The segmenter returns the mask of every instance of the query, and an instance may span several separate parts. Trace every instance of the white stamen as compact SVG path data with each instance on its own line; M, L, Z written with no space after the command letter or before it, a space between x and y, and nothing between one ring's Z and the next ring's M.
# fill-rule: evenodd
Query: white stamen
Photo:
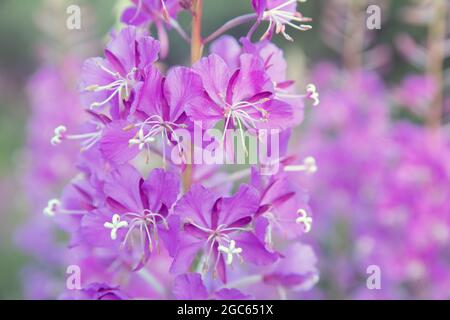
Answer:
M294 172L303 171L309 174L313 174L317 172L318 168L314 157L308 157L304 159L303 164L304 165L298 165L286 166L284 169L285 172Z
M132 212L125 213L125 216L132 218L129 224L129 228L121 245L123 247L127 244L129 237L133 237L133 231L138 231L139 240L142 248L145 252L145 241L147 238L149 251L152 252L155 246L159 249L159 240L157 224L156 218L160 218L164 227L167 229L169 228L168 223L164 216L158 213L154 213L147 209L145 209L142 213L138 213ZM133 239L131 238L131 242L133 243Z
M114 72L97 62L97 65L104 71L116 79L116 80L106 85L101 86L96 84L89 85L85 89L85 91L97 92L106 91L113 91L105 100L99 102L95 102L91 104L90 108L92 109L103 106L109 103L113 98L117 96L120 103L124 101L128 101L131 93L130 90L135 84L135 73L140 70L134 66L129 73L124 77L118 72Z
M236 244L234 240L231 240L229 243L229 247L224 247L226 246L219 245L218 250L220 252L222 252L226 254L226 263L227 265L231 265L233 261L234 254L236 254L237 255L242 253L242 248L236 248Z
M296 219L296 223L299 224L303 224L305 233L309 233L311 231L312 225L313 220L312 217L308 216L307 212L303 209L299 209L296 213L300 216Z
M309 99L313 100L313 106L318 106L320 103L319 94L315 85L313 84L308 84L306 88L306 94L297 94L289 93L289 91L288 90L277 87L277 83L275 81L274 85L276 89L276 95L278 98L285 99L283 98L290 99L297 99L295 98Z
M77 134L73 135L66 134L67 128L63 125L57 127L54 131L54 136L51 140L51 144L54 146L61 144L63 140L82 140L81 144L82 148L82 151L88 150L90 148L98 142L102 135L102 131L104 127L104 125L100 123L95 123L97 127L95 132L90 132L81 134Z
M112 240L116 240L117 238L117 232L120 228L124 228L128 227L128 222L124 221L121 221L121 219L120 215L116 214L114 214L112 218L112 222L106 222L104 223L104 227L111 230L110 236Z
M60 202L58 199L51 199L48 203L46 208L43 211L44 215L45 215L48 217L54 217L59 208L61 203Z
M226 131L230 122L233 121L233 125L238 127L239 132L241 141L245 154L248 154L247 148L245 143L244 128L248 128L257 129L256 122L267 122L269 117L269 113L263 108L259 106L265 103L271 99L265 98L255 102L242 101L231 105L225 102L226 106L224 111L225 121L224 130L222 138L222 144L225 139ZM256 118L253 117L244 109L249 108L256 110L259 113L260 117Z
M160 134L162 138L162 141L164 141L170 146L172 142L169 137L169 133L173 135L174 138L177 143L178 150L180 154L184 160L183 152L182 148L180 144L180 140L174 128L184 128L188 127L184 124L179 124L172 122L164 120L161 116L157 115L153 115L144 121L140 123L135 124L135 127L140 127L138 134L134 138L129 140L130 146L134 145L138 145L140 150L146 148L147 152L147 157L149 157L150 151L150 144L157 140L154 137ZM165 148L163 148L163 159L165 163ZM148 131L144 135L144 127Z
M268 28L262 37L263 40L268 37L274 25L275 25L275 30L277 34L281 33L287 41L293 41L293 39L290 35L286 33L286 29L285 25L288 25L298 30L302 31L306 31L312 29L312 25L303 24L303 22L310 22L312 19L304 17L298 12L291 12L284 9L287 6L296 2L306 2L306 0L289 0L276 7L265 11L263 15L263 19L268 20L269 24ZM295 24L291 21L299 22L299 25Z

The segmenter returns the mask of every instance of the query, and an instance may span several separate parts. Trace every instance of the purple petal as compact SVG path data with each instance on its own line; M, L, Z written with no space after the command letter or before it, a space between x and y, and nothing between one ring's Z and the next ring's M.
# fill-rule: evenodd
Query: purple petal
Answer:
M203 247L205 243L204 239L200 240L184 232L180 233L180 243L176 254L170 268L170 272L177 274L181 273L188 272L195 258L202 247Z
M178 238L180 234L180 227L181 225L179 217L175 215L171 215L167 218L168 228L167 230L163 225L159 224L158 226L158 230L160 237L163 242L166 249L171 257L175 256L178 248L179 240Z
M108 63L106 59L98 58L90 58L84 62L81 73L80 90L82 91L81 100L82 103L85 108L89 108L94 102L103 101L113 92L111 91L102 91L96 92L85 90L90 86L96 85L101 86L108 85L116 80L108 73L103 70L99 65L101 65L108 69L112 69L112 66Z
M150 174L147 180L143 183L142 189L146 195L148 200L148 208L153 211L158 211L162 204L163 204L170 209L177 199L180 189L180 180L178 175L174 173L166 171L162 169L154 169Z
M242 218L234 222L229 225L228 224L228 228L242 228L248 225L252 222L253 219L252 216L248 216L243 218Z
M133 212L142 212L143 208L140 192L140 182L142 178L138 171L132 165L124 165L116 168L116 170L112 171L106 179L104 190L105 194L119 203L130 211Z
M139 12L138 12L136 7L130 7L126 9L125 10L121 17L121 21L126 24L130 25L139 26L146 23L150 20L150 15L143 10L139 10Z
M140 152L137 146L130 147L129 140L136 136L137 131L134 127L126 131L126 127L130 127L128 121L114 121L103 130L103 135L100 141L100 151L105 159L115 164L124 164L136 157Z
M267 121L265 122L263 121L255 123L258 129L264 129L268 130L272 129L283 130L290 128L294 126L294 113L291 105L279 100L273 100L264 104L263 107L267 113Z
M118 230L117 235L117 240L112 240L110 234L110 229L105 228L104 225L105 222L111 222L112 217L112 213L106 210L98 211L84 215L81 222L81 226L79 232L81 241L82 241L94 247L107 247L119 249L120 240L125 236L126 230L122 228Z
M208 100L202 99L204 90L201 77L197 74L188 68L182 67L176 67L171 69L168 73L164 88L164 92L170 107L169 121L174 121L178 120L185 109L200 108L204 107Z
M248 185L241 185L237 193L232 197L227 198L223 198L221 204L218 224L221 225L221 224L230 225L235 222L243 218L246 218L255 214L259 206L259 195L256 189Z
M257 56L249 54L243 54L240 58L240 71L239 76L233 88L233 102L247 101L256 95L262 92L273 92L273 85L265 70L263 60Z
M192 186L191 190L178 202L173 211L180 216L184 220L188 219L192 219L195 223L200 225L200 226L209 228L211 225L211 212L216 201L218 197L213 193L209 190L200 185L196 185Z
M200 274L196 273L188 273L190 274L185 274L177 276L174 281L173 290L172 290L175 297L179 300L206 300L208 297L208 293L206 288L204 285Z
M126 76L127 73L130 72L133 67L137 66L136 61L136 53L135 46L139 31L133 26L129 26L124 28L115 36L112 39L108 44L105 50L105 55L110 63L114 65L116 70L120 72L122 76Z
M209 233L208 233L189 223L188 223L183 226L184 231L189 234L200 239L206 239L209 237Z
M145 36L137 39L137 44L139 63L137 66L141 69L145 69L152 65L153 63L157 61L159 57L160 47L161 46L160 42L149 36Z
M157 115L163 117L168 111L168 107L163 95L163 87L164 79L160 72L157 68L147 68L145 75L145 80L141 89L136 109L138 111L145 113L146 117Z
M256 236L249 232L244 232L232 238L236 241L236 246L242 248L242 252L241 254L244 260L244 261L252 263L256 265L262 266L271 264L275 262L278 258L278 254L269 252Z
M223 106L226 95L228 83L230 79L231 75L229 68L223 59L217 55L213 54L209 56L204 58L203 58L193 66L194 70L200 75L203 81L203 85L208 94L213 101L219 106Z
M266 0L252 0L252 5L254 9L258 16L258 19L261 19L266 8L267 4Z
M274 271L266 274L263 279L265 283L272 285L279 286L279 285L298 290L308 290L318 281L317 259L312 248L309 246L297 242L289 246L284 253L285 258L280 259L276 265Z
M224 35L212 43L210 47L210 52L218 55L226 62L231 70L237 69L239 65L239 57L242 51L241 47L238 42L234 37L228 35Z
M243 47L243 52L251 54L256 55L262 58L264 65L264 67L271 80L278 84L286 81L287 64L285 59L283 51L274 44L269 41L262 41L255 44L251 43L249 39L244 38L242 39Z
M288 1L284 0L266 0L267 5L267 9L273 9L280 6L284 4ZM297 6L297 1L292 1L292 3L288 5L283 6L282 10L285 11L292 12L290 13L295 13Z

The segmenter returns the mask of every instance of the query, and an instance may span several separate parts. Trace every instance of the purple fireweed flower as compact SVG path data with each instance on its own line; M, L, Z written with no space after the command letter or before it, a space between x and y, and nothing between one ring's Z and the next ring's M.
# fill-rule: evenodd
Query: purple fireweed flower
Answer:
M197 273L186 273L188 274L183 274L176 277L174 283L172 291L175 297L180 300L204 300L208 299L225 300L247 300L252 298L252 297L243 293L236 289L231 289L227 288L219 289L214 291L210 294L207 289L203 282L201 275Z
M226 265L231 265L235 257L240 257L243 261L259 265L271 264L277 260L278 255L268 251L258 239L252 230L251 223L258 208L258 192L253 188L247 185L242 185L233 197L219 197L207 189L199 185L194 185L190 191L176 205L174 213L179 216L183 224L182 230L179 236L180 243L171 268L172 273L182 273L187 271L198 254L202 253L203 273L207 272L211 267L214 274L218 275L222 282L226 282Z
M310 232L313 221L308 204L309 197L305 191L299 188L289 180L287 175L284 172L274 176L263 176L259 174L258 170L252 169L252 185L260 191L260 207L258 211L258 218L256 221L256 228L260 237L266 242L269 247L273 247L275 241L277 237L288 239L295 239L304 233Z
M138 131L133 139L130 139L129 144L138 146L140 150L145 149L149 152L151 143L160 135L164 156L165 150L164 144L169 146L176 144L180 154L183 153L177 133L177 129L188 129L192 128L192 123L187 116L185 112L187 106L191 105L197 101L201 101L196 94L203 89L201 78L190 69L183 67L175 67L170 70L165 78L154 68L146 75L146 80L143 86L137 107L133 114L136 120L134 126Z
M226 137L226 130L235 129L239 131L242 145L245 149L244 129L254 134L262 129L269 130L284 130L294 126L294 122L292 106L276 98L274 94L274 87L265 69L263 60L255 55L244 54L239 57L240 64L237 70L230 68L220 56L213 54L200 60L193 68L202 78L204 91L198 92L197 96L202 98L203 102L196 102L187 106L187 115L194 121L201 121L206 128L214 127L220 121L224 121L224 130L222 143ZM225 140L228 147L229 139Z
M129 25L142 26L147 26L154 24L156 28L161 45L161 55L163 58L167 56L169 45L168 36L166 30L166 26L171 24L182 9L182 8L178 0L132 0L133 5L124 11L121 18L121 21Z
M153 63L158 59L159 47L159 42L148 36L146 36L144 32L134 27L130 26L121 30L118 35L113 35L112 39L109 43L104 52L106 58L92 58L87 60L83 66L81 86L83 101L86 106L94 111L106 106L111 106L109 111L112 118L122 118L126 117L133 104L137 102L144 75L147 69L152 67Z
M202 78L204 87L208 96L211 107L206 113L197 106L193 106L188 111L193 119L209 121L214 123L218 120L226 120L225 128L234 127L244 127L252 129L271 128L285 129L291 126L290 121L292 111L290 106L278 100L273 97L273 85L265 69L262 59L256 56L248 54L241 55L239 69L235 70L228 67L224 60L218 56L213 54L194 65L194 69Z
M274 84L276 97L281 100L292 105L293 107L296 124L300 124L303 119L303 115L304 101L307 99L311 100L313 105L316 106L320 103L319 96L316 86L313 84L308 84L306 87L306 93L302 94L295 93L294 81L287 79L287 63L284 58L284 54L282 50L272 43L267 40L256 43L253 43L246 38L242 38L241 41L243 45L243 52L256 55L263 59L266 71Z
M299 94L295 93L294 86L295 82L287 79L287 64L285 60L283 51L275 45L267 40L256 43L252 43L248 38L241 38L242 47L235 38L226 35L220 38L211 44L210 52L220 56L228 65L232 69L238 69L240 56L243 54L251 54L260 57L263 62L265 71L273 84L276 98L291 105L294 113L294 123L297 125L302 122L304 115L304 103L306 99L312 99L314 105L319 105L319 98L315 86L311 84L308 85L306 94Z
M125 163L132 159L141 151L145 151L148 161L151 151L159 150L156 142L160 139L162 158L166 160L167 147L176 147L181 157L183 157L183 152L176 129L192 129L193 124L187 116L185 110L188 106L202 101L196 94L203 90L201 77L189 69L184 67L171 68L165 78L156 68L149 68L145 74L143 83L136 104L130 110L129 122L123 121L116 121L108 126L100 140L102 153L105 159L120 164Z
M105 181L103 192L106 198L105 206L92 211L85 215L81 223L81 239L94 246L113 248L115 250L127 249L129 254L139 260L135 270L143 267L155 249L159 249L161 239L169 252L173 252L176 244L170 232L175 231L169 227L177 221L169 217L169 211L177 198L180 186L179 179L175 174L166 172L161 169L156 169L151 172L148 179L144 180L138 172L132 166L124 165L111 172Z
M301 31L306 31L311 29L313 27L304 23L312 21L311 19L303 16L300 12L297 11L297 2L304 2L307 0L252 0L252 5L258 16L258 22L265 21L269 21L269 25L265 33L263 34L262 39L271 39L274 32L277 34L282 34L286 40L293 41L293 39L286 31L286 25L287 25Z

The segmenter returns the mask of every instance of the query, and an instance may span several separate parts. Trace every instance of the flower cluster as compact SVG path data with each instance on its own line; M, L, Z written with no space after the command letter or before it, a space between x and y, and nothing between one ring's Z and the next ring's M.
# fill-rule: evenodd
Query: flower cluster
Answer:
M81 98L88 120L80 126L72 127L63 122L56 126L49 142L57 148L74 140L80 141L82 151L75 163L78 173L64 189L60 197L49 201L43 213L59 222L70 237L68 263L79 266L82 273L82 290L65 293L64 298L118 299L129 298L238 299L286 297L293 291L308 290L319 280L315 256L311 247L300 240L303 234L312 230L313 223L308 194L291 177L289 172L314 173L317 169L314 158L308 157L302 162L286 153L291 129L303 122L305 104L317 105L319 100L315 85L309 85L303 93L297 93L293 81L288 80L283 51L269 41L274 30L291 40L284 27L288 25L305 31L311 27L293 23L310 21L296 11L297 1L252 1L256 13L234 19L232 24L225 24L219 33L238 22L247 22L250 15L255 21L254 30L266 20L270 27L261 41L253 42L252 32L239 40L216 33L208 55L196 61L190 66L173 66L166 72L161 71L159 58L167 55L168 41L165 28L173 27L196 48L201 48L208 42L195 43L194 34L189 37L175 21L180 10L190 9L194 20L200 18L201 1L137 0L122 14L123 29L113 33L101 57L88 59L83 65L80 84ZM247 163L247 168L235 170L215 165L199 164L192 160L197 149L215 152L223 147L228 158L243 152L243 158L251 157L255 151L247 140L256 137L258 149L281 149L278 157L265 164ZM149 35L148 29L153 23L157 28L159 41ZM207 142L190 139L198 133L207 137ZM263 135L279 138L264 143ZM238 131L234 136L227 135L229 131ZM220 134L216 137L211 130L218 130ZM267 167L277 167L268 174Z
M328 275L321 280L332 290L316 292L317 296L332 298L363 298L406 299L426 298L445 299L449 297L448 284L450 279L444 270L449 267L448 254L449 219L448 188L450 181L450 168L447 161L450 150L449 139L440 131L434 133L419 125L404 121L392 121L389 116L389 91L374 71L341 71L331 63L323 63L316 66L313 78L319 86L327 89L321 90L321 105L330 111L315 118L312 114L311 124L304 137L306 143L300 149L301 153L314 155L321 168L314 180L299 176L298 180L306 183L313 194L310 205L322 216L317 221L314 234L320 243L321 251L320 259L325 263L321 273ZM381 271L382 290L368 290L365 285L368 266L378 266ZM409 97L403 101L411 109L415 108L417 99L428 96L434 91L433 87L425 86L418 92L408 93ZM406 78L404 86L411 86L415 83L426 83L417 78ZM394 88L392 95L398 98L400 89Z
M450 148L446 125L447 120L445 104L447 84L442 74L447 53L434 49L447 38L444 27L440 33L434 31L445 24L446 5L442 2L434 2L432 7L425 0L406 5L401 14L407 23L426 26L428 30L427 49L406 33L396 37L397 50L421 73L406 74L400 84L390 88L382 82L390 67L389 48L374 44L375 34L350 21L364 21L366 12L364 3L350 2L345 7L338 1L331 1L324 11L323 35L326 44L342 55L344 69L327 62L316 65L313 78L321 90L322 107L328 111L312 117L299 152L305 155L314 155L322 168L314 180L305 181L303 176L297 180L307 182L312 194L311 205L321 216L315 226L315 233L320 245L320 259L325 267L321 269L323 289L314 292L315 296L330 298L446 299L450 297L448 273L442 271L449 267L448 251L449 209L448 201L449 169L447 158ZM381 287L369 288L367 280L373 270L378 270L377 278Z
M81 66L80 60L70 55L63 59L59 66L49 63L39 69L29 82L27 89L30 105L30 116L27 131L27 146L21 158L23 165L23 187L25 198L21 200L29 204L28 219L16 232L15 241L18 246L31 257L34 263L23 270L25 297L31 299L47 299L55 297L58 293L58 289L63 283L59 277L61 265L65 263L65 248L57 244L58 234L58 228L52 220L42 218L42 207L47 216L52 214L51 208L59 202L53 199L48 206L47 201L76 173L76 168L71 165L78 153L78 146L73 144L66 144L57 149L51 146L48 137L52 136L55 127L63 123L71 127L78 127L87 119L79 103L78 93L75 89Z

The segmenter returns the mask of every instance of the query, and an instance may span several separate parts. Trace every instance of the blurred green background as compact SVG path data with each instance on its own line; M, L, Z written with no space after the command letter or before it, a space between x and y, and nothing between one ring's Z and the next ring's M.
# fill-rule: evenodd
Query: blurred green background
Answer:
M20 269L27 261L27 257L15 248L12 240L15 228L26 219L27 214L20 185L20 176L22 168L20 162L20 153L25 141L25 132L28 110L24 88L29 77L43 62L61 57L65 52L78 51L82 57L99 54L107 33L116 22L118 9L129 1L96 0L92 1L36 0L1 0L0 8L0 169L0 299L21 297ZM330 2L326 0L311 0L299 8L305 15L313 18L313 30L308 32L297 32L292 29L290 33L296 39L295 43L286 42L282 37L276 37L275 42L285 48L291 64L290 73L301 81L306 81L307 75L306 70L315 63L325 59L340 60L339 55L326 46L320 35L323 23L327 23L322 14ZM205 0L204 31L210 33L232 17L251 11L249 0ZM381 1L391 6L381 32L376 32L377 42L390 45L398 32L405 31L420 37L424 32L423 28L413 28L403 24L396 18L400 9L408 1ZM171 52L167 63L182 63L188 61L189 49L178 35L171 31ZM65 25L66 9L69 4L79 4L82 9L82 31L68 31ZM401 78L406 72L415 71L402 59L384 75L389 81L394 82ZM248 29L248 25L232 30L232 34L238 37L244 34ZM181 16L181 22L184 27L189 27L189 16L184 12ZM394 51L394 59L398 59Z

